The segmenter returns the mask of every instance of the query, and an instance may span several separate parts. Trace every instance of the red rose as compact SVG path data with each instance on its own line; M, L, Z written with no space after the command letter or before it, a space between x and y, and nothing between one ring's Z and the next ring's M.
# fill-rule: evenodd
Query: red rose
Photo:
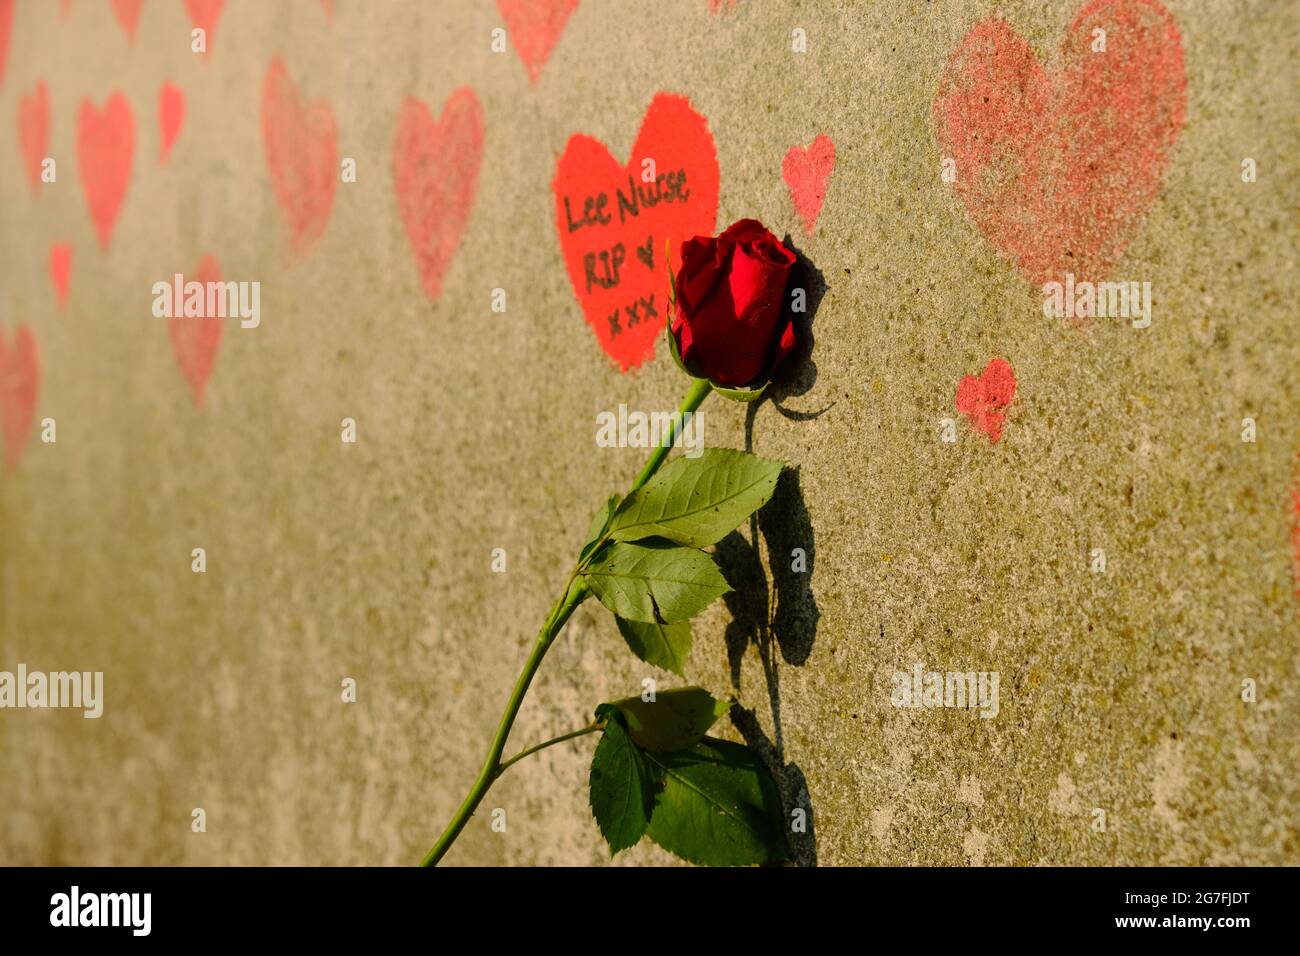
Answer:
M791 352L797 342L790 313L783 307L787 277L797 258L758 221L744 218L715 238L695 237L682 244L682 265L676 276L677 313L671 329L684 365L695 375L727 387L756 385L766 382L779 362Z

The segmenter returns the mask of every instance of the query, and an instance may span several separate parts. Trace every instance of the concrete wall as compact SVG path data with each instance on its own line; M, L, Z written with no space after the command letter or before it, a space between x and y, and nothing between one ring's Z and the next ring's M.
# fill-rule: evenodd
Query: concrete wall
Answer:
M1108 275L1153 284L1153 322L1046 320L1040 287L995 246L941 171L934 106L945 64L974 24L997 11L1051 65L1079 8L1073 2L937 3L581 0L533 83L516 51L489 48L502 16L491 2L228 2L200 57L182 3L145 0L131 39L106 2L15 2L0 95L0 322L18 395L15 328L27 325L38 347L39 383L29 430L7 398L22 457L0 477L0 669L104 671L104 714L0 709L0 863L411 864L428 848L474 776L511 684L598 503L630 482L645 453L594 447L595 415L610 408L672 409L686 385L659 341L653 360L624 374L585 325L558 241L551 181L570 136L586 132L624 162L656 92L681 92L709 123L721 178L716 227L753 215L790 238L817 271L812 362L756 408L709 400L706 441L793 462L774 504L718 550L736 592L698 619L689 678L742 705L722 734L763 748L792 804L809 808L812 832L795 838L797 859L822 864L1300 863L1294 486L1300 438L1300 341L1295 324L1297 22L1285 3L1171 3L1186 65L1186 119L1153 178L1150 205L1116 228L1126 244ZM419 97L433 113L464 85L482 103L482 161L464 229L432 299L421 280L394 191L393 146L404 97ZM609 860L585 802L590 739L554 748L511 769L484 805L508 810L504 835L479 814L447 860L458 864L601 864ZM597 703L635 692L651 671L627 653L607 612L583 606L548 657L511 738L518 747L581 726ZM264 138L263 83L277 56L304 97L329 103L340 160L355 158L358 180L298 204L298 239L275 191ZM261 282L261 326L225 325L199 407L167 328L151 311L153 283L195 268L211 254L224 278ZM82 174L108 161L78 142L78 109L117 90L130 102L135 138L124 200L104 248L89 215ZM1000 673L998 716L891 706L892 674L923 669ZM1018 387L996 444L955 408L958 383L997 356L1012 364ZM806 233L781 172L787 151L824 134L834 142L835 162L815 231ZM17 116L39 80L46 82L56 183L29 185ZM272 134L316 156L325 124L275 106ZM158 92L168 80L184 92L184 123L161 163ZM52 243L73 248L66 305L60 306L47 266ZM1139 148L1109 114L1097 134L1101 158ZM617 862L660 865L672 858L643 844ZM812 558L807 576L788 571L796 546ZM1106 572L1090 572L1089 549L1106 550ZM508 290L507 312L490 311L492 289ZM340 701L343 678L357 680L357 703ZM344 417L356 419L357 443L339 440ZM505 548L508 571L492 573L491 549ZM191 572L194 547L206 548L207 573ZM1242 183L1243 158L1258 162L1258 182ZM1257 441L1241 441L1242 418L1257 420ZM40 441L45 417L57 422L57 443Z

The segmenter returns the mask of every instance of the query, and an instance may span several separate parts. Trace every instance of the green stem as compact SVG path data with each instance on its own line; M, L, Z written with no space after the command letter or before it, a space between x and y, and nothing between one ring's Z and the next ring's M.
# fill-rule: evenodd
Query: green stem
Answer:
M438 863L467 824L501 769L500 761L508 736L529 686L552 642L577 607L590 593L585 581L577 578L570 578L564 597L558 602L540 631L522 672L516 682L493 739L489 752L473 785L440 838L422 861L422 866L432 866Z
M551 645L573 612L591 593L579 566L570 577L563 595L550 612L518 677L496 731L488 754L473 785L440 838L420 864L426 867L438 864L471 818L493 783L509 765L548 746L598 730L596 725L558 737L526 750L502 763L501 759L508 736L533 678ZM661 466L683 429L686 415L694 413L712 390L711 382L697 378L682 401L672 431L653 452L632 486L631 492L641 488Z
M642 487L654 474L662 464L684 428L685 416L695 412L712 390L711 382L704 379L694 379L691 387L681 404L671 432L654 451L632 486L631 491L635 491Z
M591 725L553 738L526 749L508 760L500 764L496 772L496 776L501 776L508 767L528 756L554 745L601 730L602 724L593 724Z

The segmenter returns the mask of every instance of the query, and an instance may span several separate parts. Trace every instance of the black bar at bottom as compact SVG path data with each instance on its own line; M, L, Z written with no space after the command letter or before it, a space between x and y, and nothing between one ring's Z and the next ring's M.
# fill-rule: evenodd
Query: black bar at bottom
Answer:
M582 944L645 936L646 944L662 943L700 922L733 939L780 928L815 927L817 937L841 931L865 944L899 935L944 946L980 947L1028 933L1021 942L1102 938L1184 943L1198 939L1219 946L1281 938L1293 925L1295 870L1250 868L816 869L709 870L689 868L519 869L73 868L0 869L0 932L7 944L21 940L132 943L153 940L212 943L285 939L299 945L410 939L451 943L473 927L499 945L516 933L523 941Z

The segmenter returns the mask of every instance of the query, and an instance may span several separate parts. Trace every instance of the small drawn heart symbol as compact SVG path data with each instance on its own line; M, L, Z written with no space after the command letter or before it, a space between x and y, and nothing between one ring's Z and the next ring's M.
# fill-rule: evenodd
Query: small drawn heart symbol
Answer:
M50 277L55 290L58 304L61 309L66 303L69 291L73 249L71 243L52 243L49 250L48 265Z
M497 6L517 53L524 64L531 84L536 85L545 64L557 42L569 18L577 7L579 0L497 0Z
M173 304L173 315L168 318L170 338L179 368L190 387L196 406L202 407L206 386L213 370L224 324L222 316L186 316L181 301ZM204 255L198 265L192 280L204 284L220 281L220 265L213 255Z
M654 269L653 252L654 237L649 236L644 246L636 246L636 253L638 257L653 274Z
M111 0L113 12L126 33L129 41L133 41L141 10L143 0Z
M35 338L25 325L20 325L15 331L13 346L6 346L4 330L0 327L0 429L3 433L7 469L12 473L18 466L35 417L35 408L39 387L40 372Z
M1068 272L1092 282L1104 277L1122 254L1158 193L1185 117L1186 83L1181 38L1174 19L1157 0L1092 0L1078 13L1066 34L1058 65L1049 74L1023 38L1001 19L988 19L974 26L951 57L941 77L932 113L942 157L955 161L954 188L980 232L1032 282L1059 281Z
M402 104L392 155L392 171L400 216L415 256L424 291L432 301L440 297L442 279L460 243L474 205L484 149L485 119L481 104L471 87L463 87L450 95L437 122L423 102L410 96Z
M304 104L284 64L277 57L269 66L263 82L261 121L265 151L276 197L290 229L291 248L296 255L303 255L319 240L327 226L339 173L335 119L331 106L323 98Z
M216 26L224 5L224 0L185 0L185 5L194 27L204 30L205 43L203 54L206 59L212 53Z
M107 248L115 222L123 203L129 181L134 149L134 120L129 103L122 93L116 92L110 96L102 110L97 110L89 100L83 100L79 110L77 142L79 171L91 218L102 248Z
M19 104L19 143L28 179L33 191L38 192L41 180L42 164L47 152L50 117L48 89L44 81L40 81L31 93L21 97Z
M184 118L185 101L183 91L170 83L164 83L160 91L158 106L158 116L160 135L160 163L165 162L178 135Z
M668 268L675 271L680 261L679 250L685 239L714 233L720 180L714 141L707 122L683 96L659 93L649 105L626 166L617 162L603 143L582 133L571 136L559 161L552 186L556 204L556 225L569 277L587 320L603 350L626 372L653 357L655 340L667 317L667 277L665 272L630 270L629 250L668 239L671 250Z
M783 177L790 191L795 209L803 221L806 234L812 235L824 201L829 178L835 166L835 151L833 141L823 134L816 137L808 147L791 147L783 161Z
M968 418L973 429L986 435L993 444L1000 440L1005 420L1004 410L1013 400L1016 389L1016 379L1010 363L1001 358L994 358L989 362L980 376L964 376L958 386L956 397L956 409Z

